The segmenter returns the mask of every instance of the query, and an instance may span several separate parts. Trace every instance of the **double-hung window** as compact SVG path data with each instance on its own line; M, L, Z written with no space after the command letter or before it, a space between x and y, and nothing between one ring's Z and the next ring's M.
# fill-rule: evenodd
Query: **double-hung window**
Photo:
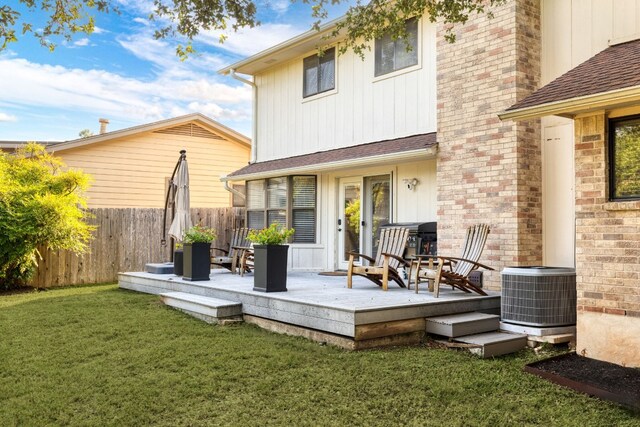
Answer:
M406 39L395 39L389 34L375 40L375 75L376 77L416 65L418 64L418 22L417 18L413 18L406 21L405 26L407 37ZM411 48L407 51L407 44Z
M613 119L609 121L609 168L610 199L615 200L636 199L640 199L640 116L617 119Z
M320 93L329 91L335 88L335 48L331 48L326 50L322 56L317 54L303 59L303 97L309 97Z
M302 175L247 181L247 227L254 229L260 229L276 223L288 228L295 228L295 233L292 239L293 243L315 243L316 239L316 176L311 176Z

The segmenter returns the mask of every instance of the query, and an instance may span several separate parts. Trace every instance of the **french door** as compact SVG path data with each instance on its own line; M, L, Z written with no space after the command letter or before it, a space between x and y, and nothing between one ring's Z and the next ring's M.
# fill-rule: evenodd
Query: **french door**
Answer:
M340 178L339 183L338 219L337 224L338 259L337 266L340 269L347 269L350 251L373 256L377 253L378 243L381 227L390 222L391 214L391 182L390 175L380 175L378 176Z

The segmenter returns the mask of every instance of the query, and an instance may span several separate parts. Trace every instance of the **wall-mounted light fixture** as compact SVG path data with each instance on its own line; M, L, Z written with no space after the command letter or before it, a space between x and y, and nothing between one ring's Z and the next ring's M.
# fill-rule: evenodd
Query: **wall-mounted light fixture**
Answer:
M410 178L405 178L404 180L403 178L403 183L407 186L408 190L413 191L415 187L415 186L419 184L419 180L417 178L413 178L409 179Z

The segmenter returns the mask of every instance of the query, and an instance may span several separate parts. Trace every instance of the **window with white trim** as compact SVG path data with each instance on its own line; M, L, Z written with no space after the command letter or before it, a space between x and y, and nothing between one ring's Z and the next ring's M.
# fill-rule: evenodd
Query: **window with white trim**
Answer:
M418 64L418 18L413 18L406 21L405 26L407 35L407 39L395 39L389 34L375 40L375 75L376 77L406 68ZM407 44L411 48L407 51Z
M278 223L284 227L296 229L292 239L292 243L316 243L316 203L317 193L316 176L301 175L297 176L279 177L260 180L247 181L247 227L254 229L260 229L268 226L273 223Z
M335 48L325 50L322 56L317 54L303 59L303 97L307 97L331 90L335 88Z

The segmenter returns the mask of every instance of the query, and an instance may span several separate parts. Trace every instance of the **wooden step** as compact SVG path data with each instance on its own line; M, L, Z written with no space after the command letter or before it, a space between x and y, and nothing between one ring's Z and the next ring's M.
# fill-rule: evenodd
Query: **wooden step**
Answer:
M464 313L426 318L426 332L429 333L453 338L462 336L494 331L499 330L499 316L495 315L476 312L468 312Z
M169 292L160 294L162 302L167 305L178 309L208 323L219 323L223 320L236 319L241 319L242 313L242 304L238 302L191 294L183 292Z
M484 358L494 357L516 352L526 347L527 343L527 335L521 334L516 334L500 332L489 332L487 333L475 334L456 338L454 341L464 343L470 345L467 350Z

